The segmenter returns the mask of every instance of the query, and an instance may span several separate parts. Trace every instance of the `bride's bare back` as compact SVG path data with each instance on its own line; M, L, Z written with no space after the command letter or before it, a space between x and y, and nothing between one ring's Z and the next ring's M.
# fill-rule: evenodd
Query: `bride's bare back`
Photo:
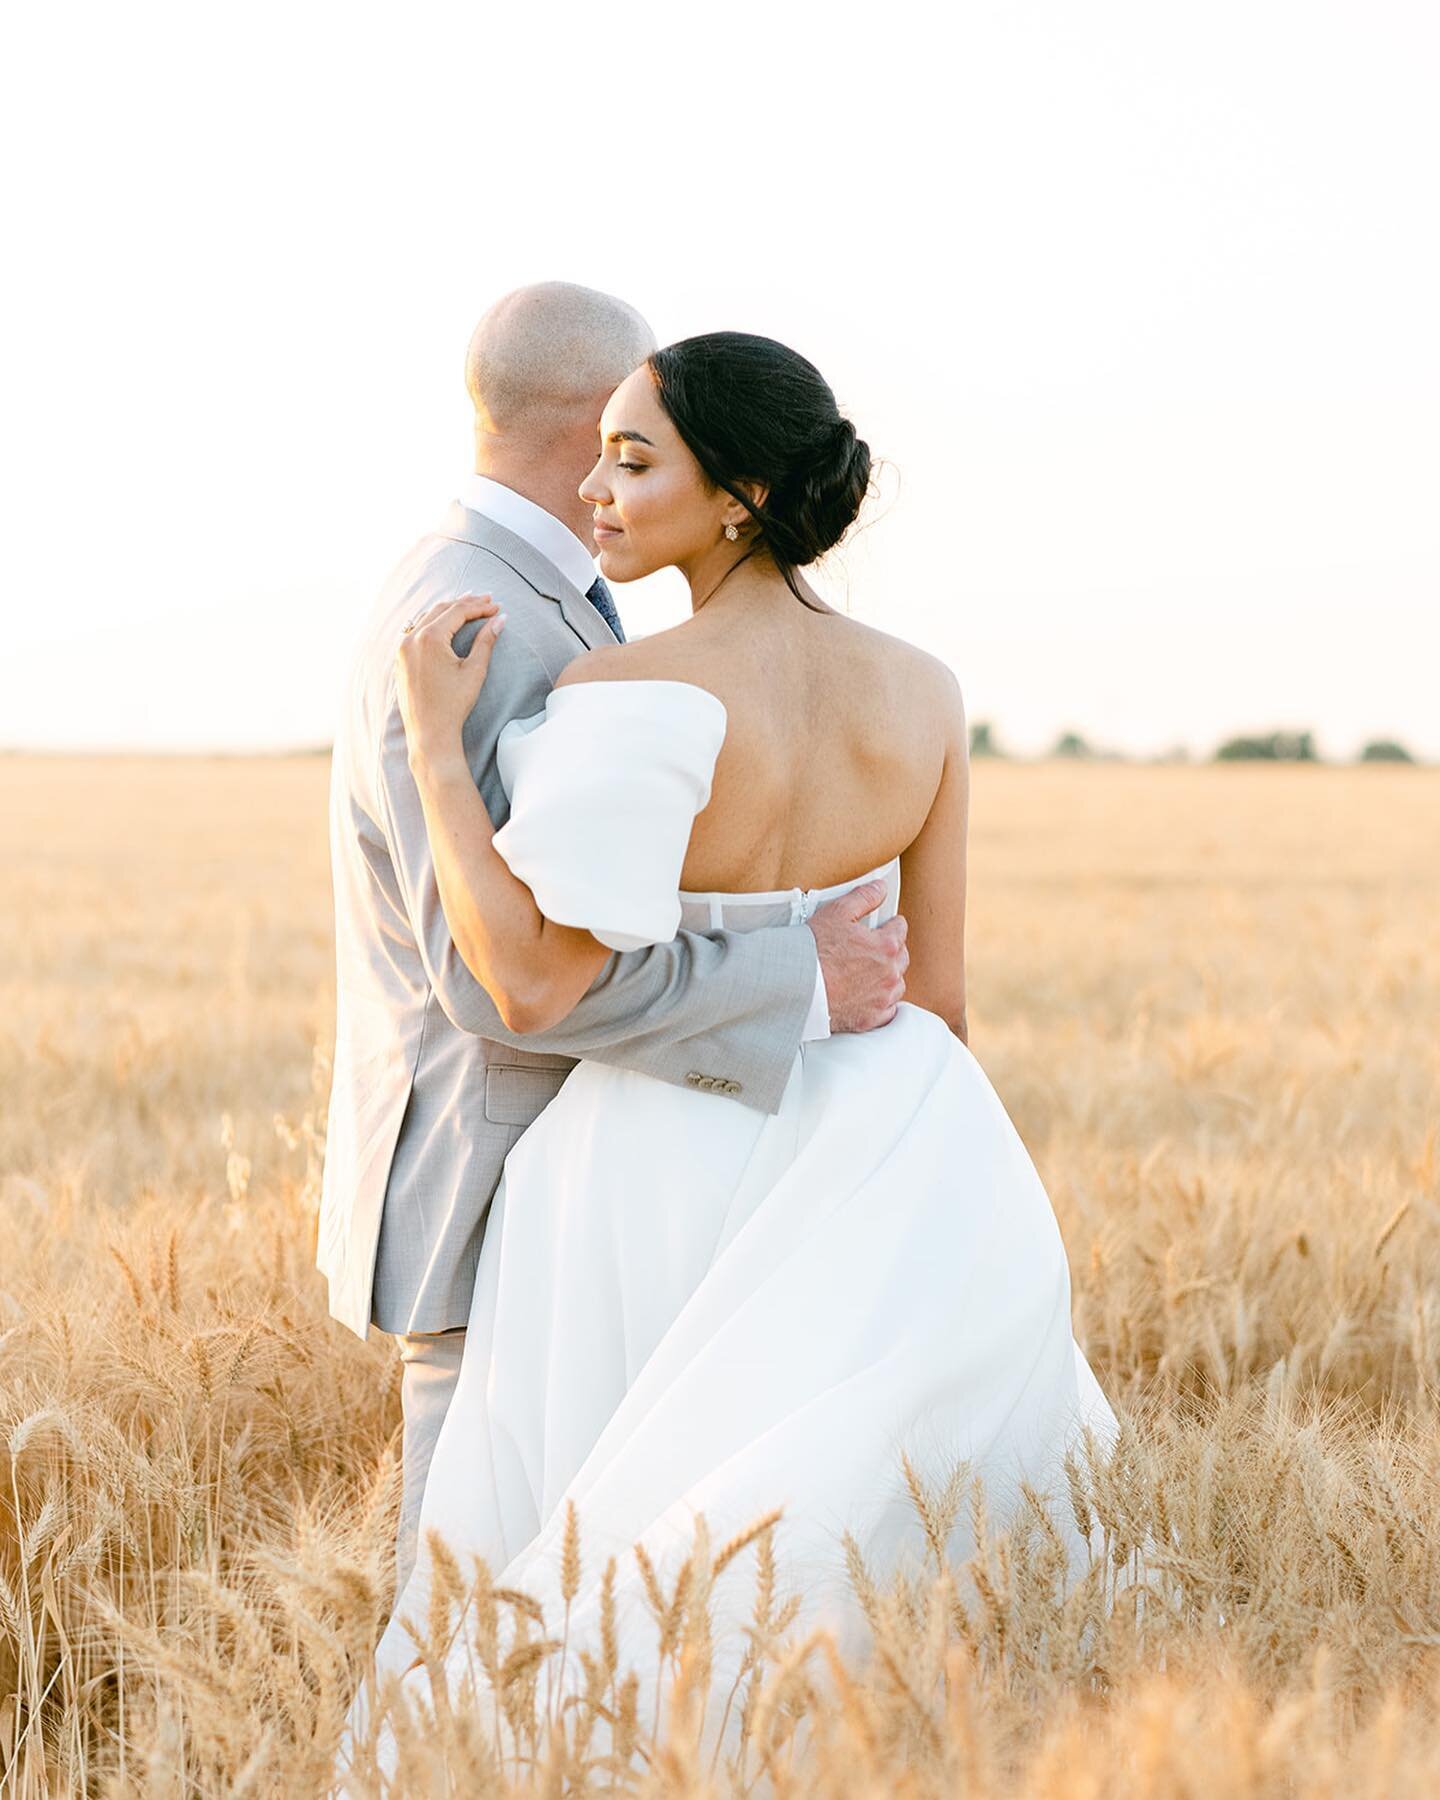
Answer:
M937 1012L964 1037L964 952L965 845L968 805L968 741L959 686L946 665L911 644L847 618L817 600L815 611L775 586L736 594L724 607L703 607L680 626L622 646L589 652L565 670L560 684L593 679L669 679L693 682L715 694L727 707L728 723L707 807L698 815L681 876L687 891L733 891L831 887L901 856L901 908L908 922L906 999Z

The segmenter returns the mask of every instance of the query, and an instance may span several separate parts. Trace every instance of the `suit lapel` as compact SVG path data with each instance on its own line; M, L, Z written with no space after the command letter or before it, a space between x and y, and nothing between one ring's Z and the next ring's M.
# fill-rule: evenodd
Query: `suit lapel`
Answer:
M473 545L499 557L542 596L558 604L567 623L590 649L614 644L618 641L601 615L552 562L515 533L457 502L452 502L441 528L443 536Z

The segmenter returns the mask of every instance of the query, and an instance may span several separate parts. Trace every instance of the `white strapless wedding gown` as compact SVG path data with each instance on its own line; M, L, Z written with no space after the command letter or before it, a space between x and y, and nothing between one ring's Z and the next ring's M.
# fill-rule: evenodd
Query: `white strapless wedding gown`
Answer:
M778 1115L597 1062L582 1061L511 1152L486 1225L459 1382L435 1448L422 1505L420 1557L377 1650L378 1669L407 1670L417 1654L401 1618L425 1622L430 1575L425 1533L438 1527L469 1574L469 1551L483 1554L499 1584L529 1591L545 1607L545 1632L560 1635L560 1545L568 1499L578 1507L584 1576L570 1615L569 1685L579 1683L576 1650L595 1645L604 1562L615 1553L621 1663L640 1669L642 1713L654 1685L656 1635L631 1547L639 1541L671 1585L703 1512L714 1548L764 1513L783 1506L775 1541L782 1579L806 1598L794 1629L828 1622L852 1654L867 1637L845 1570L840 1533L848 1527L874 1570L921 1565L922 1541L899 1461L903 1448L926 1481L938 1484L961 1457L984 1477L992 1520L1009 1515L1022 1477L1060 1497L1053 1511L1078 1571L1089 1552L1064 1502L1062 1457L1089 1425L1108 1448L1117 1422L1071 1332L1069 1266L1051 1206L1029 1155L980 1065L938 1016L905 1002L886 1027L800 1046ZM899 905L899 858L824 890L691 894L677 888L694 814L705 805L726 719L722 702L688 682L586 682L552 692L545 712L506 726L498 754L513 813L494 842L550 918L588 927L615 949L670 938L677 926L746 930L793 922L863 881L883 876L888 891L872 922L890 919ZM746 1551L716 1583L715 1693L725 1696L754 1595L754 1562ZM451 1661L452 1687L486 1681L460 1632ZM970 1548L965 1508L950 1541L959 1560ZM353 1705L340 1765L367 1704L363 1690Z

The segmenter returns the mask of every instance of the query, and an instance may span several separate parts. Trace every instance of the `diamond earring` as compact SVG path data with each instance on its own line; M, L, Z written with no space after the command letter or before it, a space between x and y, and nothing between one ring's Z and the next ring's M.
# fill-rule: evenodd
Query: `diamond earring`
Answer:
M738 530L734 523L727 523L724 528L724 534L727 539L733 541L737 540L739 535Z

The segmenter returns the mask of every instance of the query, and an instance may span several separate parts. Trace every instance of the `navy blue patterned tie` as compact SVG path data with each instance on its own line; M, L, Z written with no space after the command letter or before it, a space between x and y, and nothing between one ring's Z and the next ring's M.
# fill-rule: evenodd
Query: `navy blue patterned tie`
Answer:
M586 597L605 620L619 642L626 642L624 632L609 589L602 575L598 576L587 591Z

